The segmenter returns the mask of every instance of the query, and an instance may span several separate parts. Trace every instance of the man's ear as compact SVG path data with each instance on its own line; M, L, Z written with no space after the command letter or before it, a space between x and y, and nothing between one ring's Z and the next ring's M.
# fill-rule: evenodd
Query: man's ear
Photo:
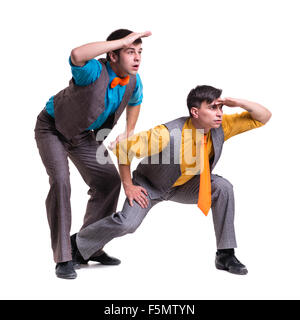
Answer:
M114 63L118 62L118 55L114 52L112 51L108 53L109 56L111 61Z
M190 110L190 112L193 118L198 118L198 110L200 110L196 107L192 107Z

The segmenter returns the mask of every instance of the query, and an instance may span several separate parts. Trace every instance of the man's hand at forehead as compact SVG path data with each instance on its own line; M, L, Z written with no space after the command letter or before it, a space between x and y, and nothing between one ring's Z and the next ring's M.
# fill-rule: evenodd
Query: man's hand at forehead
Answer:
M270 111L266 108L258 103L242 99L237 99L227 97L229 98L219 98L214 102L217 103L223 104L229 107L240 107L250 113L253 119L259 121L264 124L268 122L272 115Z
M139 32L134 32L123 38L123 47L126 47L131 45L135 41L140 38L147 37L152 35L151 31L144 31L146 32L137 33Z
M242 100L228 97L224 98L220 98L216 99L215 104L217 105L221 105L219 104L225 105L229 107L238 107L242 105Z

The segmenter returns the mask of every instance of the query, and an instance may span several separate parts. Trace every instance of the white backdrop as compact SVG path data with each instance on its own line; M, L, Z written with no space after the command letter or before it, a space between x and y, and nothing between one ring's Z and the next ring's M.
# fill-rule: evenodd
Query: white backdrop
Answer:
M6 1L0 4L1 50L1 125L3 137L1 141L0 298L5 299L300 299L299 255L300 239L299 231L300 221L298 204L299 176L299 121L300 117L298 97L299 73L299 1L287 0L170 1L75 1L29 1ZM152 30L153 35L143 41L143 60L140 72L144 87L144 100L136 132L187 114L186 97L190 89L199 84L209 84L223 89L223 95L257 101L271 110L274 115L266 126L235 137L225 143L222 157L214 172L226 177L235 186L236 208L237 257L250 269L247 276L236 276L214 269L215 241L211 213L206 217L194 206L167 202L159 205L151 211L142 225L134 234L113 240L105 247L108 253L121 259L122 265L114 267L91 265L78 271L78 277L74 282L56 278L44 203L48 190L48 179L35 144L33 131L37 115L50 97L66 86L70 77L68 58L72 48L88 42L104 40L110 32L119 28L126 28L138 31ZM88 188L72 164L70 164L72 189L72 233L77 232L81 225L88 196ZM124 115L109 137L108 142L125 128ZM120 209L125 198L122 189L119 202ZM225 113L241 111L225 109Z

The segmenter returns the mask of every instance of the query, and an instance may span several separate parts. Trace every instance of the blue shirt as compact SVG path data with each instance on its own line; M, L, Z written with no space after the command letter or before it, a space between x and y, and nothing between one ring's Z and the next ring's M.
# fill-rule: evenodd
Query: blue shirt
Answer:
M109 115L113 114L118 108L121 102L125 92L126 86L122 86L118 85L112 89L110 86L111 81L117 76L110 66L109 62L107 62L106 67L108 72L109 78L109 84L106 90L105 101L105 109L103 113L101 113L97 119L87 130L91 130L99 128L105 122ZM90 60L82 67L73 65L69 57L69 63L71 67L72 75L76 85L81 86L86 86L92 83L98 79L101 73L102 67L101 63L95 59ZM141 80L139 75L137 73L136 78L136 86L132 95L128 103L129 106L136 106L141 104L143 99L143 88ZM52 96L47 103L45 108L48 113L54 118L54 105L53 100L54 96Z

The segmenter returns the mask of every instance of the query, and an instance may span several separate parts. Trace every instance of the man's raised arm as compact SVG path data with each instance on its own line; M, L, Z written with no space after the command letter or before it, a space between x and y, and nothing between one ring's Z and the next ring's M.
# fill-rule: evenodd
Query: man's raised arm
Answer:
M150 31L140 33L134 32L125 37L121 39L109 41L101 41L89 43L75 48L71 52L71 60L74 65L79 66L83 66L88 61L94 58L103 54L123 48L127 47L139 38L146 37L151 35Z
M250 113L253 119L265 124L268 122L272 115L272 114L268 109L261 105L255 102L248 101L243 99L227 98L220 98L216 100L218 101L216 102L221 103L229 107L240 107L244 109Z

